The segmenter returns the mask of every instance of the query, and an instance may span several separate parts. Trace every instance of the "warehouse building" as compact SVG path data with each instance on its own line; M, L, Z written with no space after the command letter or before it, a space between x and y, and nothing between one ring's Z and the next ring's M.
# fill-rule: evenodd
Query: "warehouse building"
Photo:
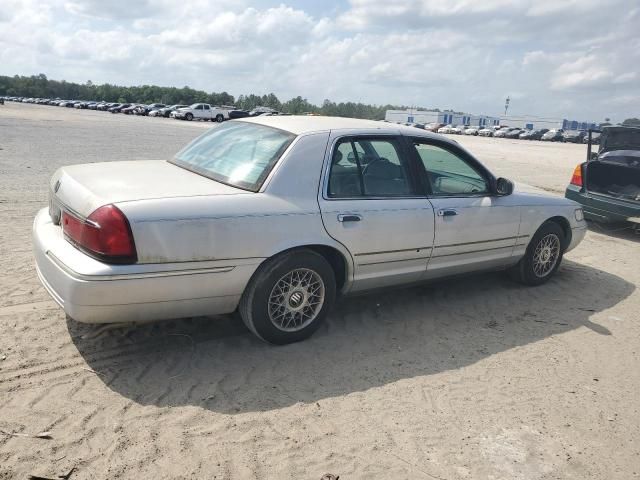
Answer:
M387 110L385 116L386 121L394 123L423 123L421 124L436 123L459 125L486 126L494 126L499 124L499 118L495 117L465 113L448 111L439 112L441 111L421 110L408 109L406 110Z
M541 117L525 115L512 115L496 117L448 111L439 111L408 109L406 110L387 110L385 116L386 121L394 123L420 123L424 124L437 123L456 125L487 126L501 125L526 129L544 129L585 130L598 128L599 124L595 122L580 121L549 117Z
M545 128L550 129L579 130L597 129L599 125L595 122L580 121L557 118L543 117L510 115L500 117L500 124L512 127L518 127L528 129L541 129Z

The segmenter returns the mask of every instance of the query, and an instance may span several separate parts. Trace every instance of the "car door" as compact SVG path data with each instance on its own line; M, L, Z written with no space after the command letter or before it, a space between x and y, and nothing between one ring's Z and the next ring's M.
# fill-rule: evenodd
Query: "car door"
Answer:
M354 263L354 274L352 291L356 291L419 280L424 276L434 237L434 213L430 203L419 191L417 180L418 173L417 166L402 137L394 135L348 135L331 133L322 184L318 198L324 226L329 235L344 245L352 255Z
M204 110L204 106L202 104L198 104L193 110L193 112L194 118L198 119L202 119L204 114L203 115Z
M514 247L518 241L520 218L520 207L508 196L500 196L493 193L494 178L482 165L464 150L452 143L422 138L414 138L411 144L423 170L430 201L435 211L435 233L433 251L427 267L426 279L434 277L505 266L511 263Z

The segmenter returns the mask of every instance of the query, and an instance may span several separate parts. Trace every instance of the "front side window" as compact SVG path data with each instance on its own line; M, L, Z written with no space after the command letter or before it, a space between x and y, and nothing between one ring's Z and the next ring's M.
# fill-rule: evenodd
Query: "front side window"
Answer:
M179 166L226 184L252 191L258 191L262 184L277 161L294 139L294 134L266 126L242 122L230 122L210 130L193 141L177 154L171 162Z
M335 147L330 168L328 193L330 197L338 198L407 196L413 194L409 176L409 170L407 161L401 153L398 143L393 139L361 138L363 139L346 139L339 142Z
M484 176L473 166L463 158L450 151L435 145L418 142L414 142L415 148L424 166L431 189L432 194L436 196L460 196L486 194L490 191L489 186Z

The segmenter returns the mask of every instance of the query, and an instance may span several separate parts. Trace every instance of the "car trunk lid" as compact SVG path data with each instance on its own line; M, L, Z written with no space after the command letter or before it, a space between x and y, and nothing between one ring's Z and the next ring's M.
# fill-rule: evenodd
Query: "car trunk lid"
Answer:
M248 192L244 190L220 183L165 161L155 161L134 161L108 162L68 166L60 168L51 179L50 213L55 222L59 216L61 206L80 216L87 217L100 206L125 202L158 198L212 195L230 195Z

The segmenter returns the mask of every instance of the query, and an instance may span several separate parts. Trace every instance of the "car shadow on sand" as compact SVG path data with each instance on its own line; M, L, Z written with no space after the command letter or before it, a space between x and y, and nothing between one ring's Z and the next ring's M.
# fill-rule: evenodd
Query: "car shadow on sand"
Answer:
M69 331L79 352L108 388L139 404L162 406L192 405L223 413L271 410L370 389L408 378L430 375L467 366L497 353L580 328L587 328L600 335L611 335L608 329L590 320L592 315L615 306L634 291L634 285L614 275L566 260L557 275L543 287L529 288L513 283L502 273L477 275L433 284L344 299L336 306L323 327L308 341L282 347L264 344L247 331L239 319L228 317L184 319L110 331L93 338L95 328L68 320Z

